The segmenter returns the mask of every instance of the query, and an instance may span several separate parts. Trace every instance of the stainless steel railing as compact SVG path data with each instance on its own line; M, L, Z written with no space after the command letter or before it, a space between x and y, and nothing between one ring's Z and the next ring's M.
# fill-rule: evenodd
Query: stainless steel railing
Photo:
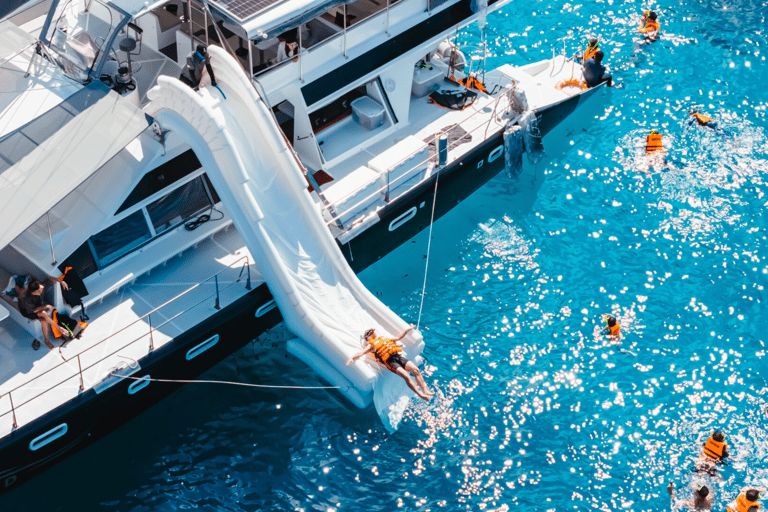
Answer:
M175 319L207 301L215 298L214 308L218 310L221 306L221 292L245 279L245 290L251 290L250 260L248 256L243 256L218 272L204 280L199 282L113 333L69 359L47 370L39 375L1 395L0 400L7 395L11 406L11 410L0 415L0 419L9 414L12 415L14 429L18 428L17 415L17 410L76 377L79 377L79 388L82 392L85 388L83 373L94 367L128 347L149 337L149 352L154 351L154 332ZM213 280L215 284L215 292L210 294L155 326L152 325L151 316L157 313L206 283ZM132 339L106 354L102 354L97 360L84 367L80 357L98 347L103 347L106 341L114 338L145 319L149 328L148 332ZM66 377L51 385L40 382L44 377L63 367L76 359L78 367L78 371L68 373ZM242 262L237 279L220 289L218 280L219 275L238 266ZM13 393L25 389L43 390L18 404L13 402ZM110 372L105 371L103 377L108 376Z
M394 180L390 180L391 171L424 149L420 149L410 153L388 167L382 174L386 174L386 183L378 189L362 198L358 202L342 211L337 211L337 205L350 198L376 181L381 180L381 174L359 186L345 195L326 205L325 209L331 219L326 218L326 225L330 226L331 223L338 223L339 219L349 212L355 210L375 196L387 193L393 187L412 178L405 173ZM460 127L467 125L478 116L485 114L489 116L487 122L483 122L466 133L448 144L448 152L462 144L475 133L484 129L482 141L486 140L489 127L500 113L499 105L503 98L508 100L508 95L500 92L493 103L493 111L489 114L483 109L479 109L456 125ZM418 163L414 163L412 168L428 165L431 160L439 158L436 146L436 154ZM436 133L425 143L426 145L435 144L441 133ZM499 127L504 126L498 123ZM509 105L502 108L506 109Z

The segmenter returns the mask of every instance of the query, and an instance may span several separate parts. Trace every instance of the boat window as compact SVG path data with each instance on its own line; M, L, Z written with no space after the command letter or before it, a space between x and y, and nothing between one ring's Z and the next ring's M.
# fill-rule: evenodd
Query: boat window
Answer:
M132 191L124 202L116 212L115 215L119 214L140 202L146 199L192 173L201 168L201 164L192 150L190 149L159 166L155 169L144 175L140 182Z
M66 267L73 267L83 279L93 274L143 246L147 243L179 226L219 202L219 197L205 173L201 173L198 177L166 189L167 193L154 201L139 203L135 210L114 224L92 236L62 263L59 267L63 272Z
M89 242L99 267L103 268L123 255L129 252L151 238L151 233L145 219L142 211L138 211L120 221L90 238Z

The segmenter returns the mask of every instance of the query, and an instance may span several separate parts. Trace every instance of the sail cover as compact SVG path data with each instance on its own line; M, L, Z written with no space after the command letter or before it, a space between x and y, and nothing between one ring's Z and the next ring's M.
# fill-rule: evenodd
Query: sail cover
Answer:
M137 107L98 81L94 81L53 108L20 128L0 138L0 241L0 249L8 244L114 156L151 124L151 119Z

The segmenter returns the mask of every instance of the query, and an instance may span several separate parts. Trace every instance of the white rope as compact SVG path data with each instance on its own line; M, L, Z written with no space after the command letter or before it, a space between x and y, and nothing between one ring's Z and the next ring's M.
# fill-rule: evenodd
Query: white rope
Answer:
M419 330L424 300L427 278L431 243L432 233L432 229L434 218L436 199L439 177L439 172L437 173L435 184L431 216L429 228L429 234L427 251L424 278L418 317L416 330Z
M142 377L124 376L113 373L111 374L124 379L152 381L153 382L178 383L195 383L218 384L225 384L245 387L262 388L285 389L338 389L340 386L291 386L269 385L264 385L236 382L208 380L184 380L162 379L158 379Z

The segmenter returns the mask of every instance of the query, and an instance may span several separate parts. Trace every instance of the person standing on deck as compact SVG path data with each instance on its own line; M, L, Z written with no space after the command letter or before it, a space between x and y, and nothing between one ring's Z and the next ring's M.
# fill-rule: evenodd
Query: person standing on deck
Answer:
M418 367L402 355L402 349L397 342L403 338L407 332L414 328L413 324L396 337L392 339L377 337L374 329L368 329L363 336L368 345L365 349L351 357L346 364L350 365L357 359L372 352L377 362L405 380L409 388L421 398L428 401L435 393L429 391ZM418 389L409 373L413 374L418 385Z
M204 71L207 71L211 78L211 85L215 86L217 85L213 71L210 62L210 57L207 51L207 47L202 44L198 44L195 52L191 52L187 57L186 63L179 77L179 80L193 89L197 90L202 79Z

